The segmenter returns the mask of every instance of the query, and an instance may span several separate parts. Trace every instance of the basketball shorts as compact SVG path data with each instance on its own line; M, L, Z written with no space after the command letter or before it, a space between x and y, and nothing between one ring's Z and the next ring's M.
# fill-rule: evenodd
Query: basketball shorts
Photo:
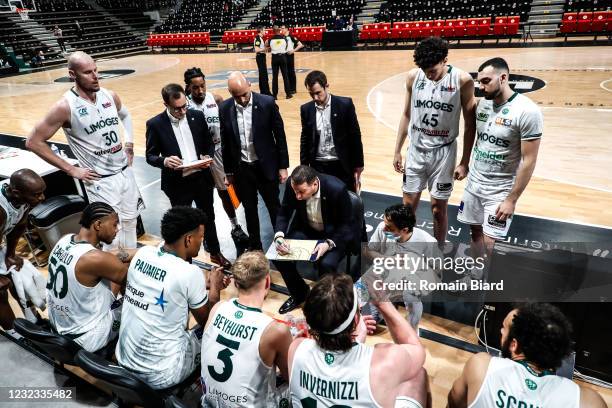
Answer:
M422 150L417 148L411 144L407 151L403 181L403 193L418 193L422 191L427 187L432 197L436 199L444 200L448 200L452 192L453 186L453 174L456 166L457 144L456 139L448 145L430 150Z
M121 319L122 303L122 298L113 302L109 313L100 320L98 324L81 336L73 340L87 351L94 352L104 347L109 343L118 337Z
M395 401L394 408L423 408L421 404L416 400L412 398L404 396L397 396Z
M129 220L137 218L141 210L145 208L141 195L136 182L132 167L129 167L114 175L102 178L92 183L85 183L87 195L90 202L100 201L111 205L118 213L120 220Z
M465 189L459 208L457 219L463 223L473 225L482 225L484 234L496 240L501 240L506 237L512 221L512 216L505 221L501 221L497 220L495 215L498 207L504 200L499 196L491 198L483 198L472 193L469 190Z
M187 340L183 344L183 348L179 354L179 359L173 364L172 369L161 372L157 372L147 375L138 374L154 389L162 389L171 387L180 383L186 379L190 375L194 372L197 366L201 361L201 351L202 327L198 327L187 332L188 334Z
M223 165L222 150L220 149L216 149L213 158L213 162L210 167L210 169L214 182L216 189L221 190L226 190L227 188L225 185L225 174Z

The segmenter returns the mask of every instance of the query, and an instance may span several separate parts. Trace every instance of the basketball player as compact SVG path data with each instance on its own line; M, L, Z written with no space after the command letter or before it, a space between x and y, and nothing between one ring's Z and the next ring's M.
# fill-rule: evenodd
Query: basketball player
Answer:
M222 268L215 268L209 273L208 288L203 270L187 261L198 255L204 235L205 213L200 209L184 206L176 206L165 212L161 222L161 233L164 241L157 246L144 246L137 251L129 266L122 315L122 319L116 353L118 363L133 372L155 389L169 388L181 382L193 372L200 361L201 335L211 309L219 300L221 291L229 282L224 281ZM186 331L190 311L201 328Z
M215 145L215 151L210 169L215 185L215 187L220 198L224 209L230 220L232 227L231 235L240 241L248 241L248 237L241 227L237 220L235 209L233 205L225 183L225 175L222 155L218 105L223 102L223 98L220 96L207 91L205 77L200 68L195 67L185 71L184 78L188 93L187 100L188 108L202 111L206 118L207 123Z
M448 227L447 204L453 188L453 175L460 179L466 176L470 155L470 151L473 144L475 124L474 111L475 104L473 80L469 74L448 64L448 42L437 37L429 37L418 43L414 53L414 61L418 67L409 71L406 83L406 96L404 108L400 121L395 148L394 167L397 172L403 173L403 200L405 204L410 204L416 212L422 191L427 187L430 193L433 219L434 235L440 244L445 242ZM456 139L459 134L460 109L462 110L465 123L463 153L459 166L455 169L457 144ZM408 134L410 139L404 168L402 164L401 149Z
M206 390L201 404L206 407L271 407L288 406L288 388L283 391L276 389L276 367L280 369L281 376L288 382L287 356L292 337L288 327L263 313L262 306L270 288L270 278L269 263L261 251L252 251L241 255L232 267L234 284L238 290L238 297L215 305L208 320L202 339L202 376Z
M354 341L357 336L363 338L363 325L358 309L358 297L349 276L327 274L313 286L307 298L303 309L313 339L298 338L293 341L289 350L290 389L294 407L334 406L367 407L392 407L397 399L403 401L402 406L415 408L429 406L428 381L423 365L425 360L425 350L411 327L390 302L373 302L384 318L395 344L381 343L373 347ZM354 333L360 327L360 333Z
M130 114L115 92L100 87L97 67L93 59L84 52L77 51L68 58L68 70L70 78L75 82L75 86L66 92L60 100L53 105L43 120L38 123L30 133L25 146L46 161L64 171L73 177L84 181L89 202L101 201L110 204L118 213L121 227L112 245L107 247L136 248L136 227L139 211L144 207L131 166L134 157L132 122ZM79 166L74 166L52 152L46 141L52 137L58 129L62 128L72 151L79 162ZM119 120L123 123L125 146L121 142Z
M539 107L527 97L512 90L509 85L509 69L506 61L501 58L493 58L483 63L478 70L479 87L485 98L478 101L476 112L477 139L473 150L472 159L465 189L457 217L459 221L470 225L472 242L477 249L484 247L487 252L491 251L495 240L503 239L507 234L511 223L517 201L529 182L535 168L543 127L543 119Z
M30 169L22 169L13 173L8 180L0 181L0 326L6 330L12 330L15 316L8 299L8 292L9 288L22 308L25 318L32 322L37 322L38 314L34 306L27 307L27 300L32 300L35 305L44 310L44 278L30 262L16 255L16 249L18 241L23 235L26 229L29 211L45 199L44 192L46 185L42 178Z
M555 307L546 303L526 305L513 310L504 319L501 331L502 357L493 357L486 353L477 353L468 360L461 375L454 383L448 397L449 408L530 407L607 408L606 404L598 393L588 388L579 386L571 380L555 375L554 371L560 367L563 359L570 354L572 341L570 335L571 328L567 318Z
M121 312L121 301L115 301L120 288L124 284L131 255L124 251L116 255L98 250L101 243L111 244L118 232L119 217L110 205L100 202L92 202L84 209L80 222L81 227L79 233L65 235L56 243L49 256L47 288L47 298L50 322L57 332L70 338L87 350L93 352L102 348L118 336Z

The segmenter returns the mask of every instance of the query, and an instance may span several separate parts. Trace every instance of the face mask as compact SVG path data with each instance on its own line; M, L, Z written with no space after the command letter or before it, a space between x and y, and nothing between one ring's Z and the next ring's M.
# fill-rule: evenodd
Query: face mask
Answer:
M399 237L394 235L393 233L386 231L384 231L385 236L387 240L391 241L396 242L398 241Z

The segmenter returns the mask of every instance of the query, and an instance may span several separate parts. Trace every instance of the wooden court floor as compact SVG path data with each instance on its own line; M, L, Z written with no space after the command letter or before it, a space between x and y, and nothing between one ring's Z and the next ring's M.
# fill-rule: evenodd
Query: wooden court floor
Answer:
M543 79L545 87L527 95L542 106L544 118L544 133L534 177L516 206L518 213L582 223L612 226L612 54L607 47L574 47L570 48L489 49L450 50L449 63L473 73L483 60L500 55L508 60L512 72ZM404 95L403 83L407 71L414 67L411 50L385 50L380 51L330 52L301 52L296 55L296 68L305 70L320 69L327 73L332 93L353 97L363 136L365 156L363 189L400 195L401 176L392 170L392 160L396 131ZM257 72L253 53L229 53L225 54L181 54L143 55L97 62L99 70L133 69L133 74L101 80L102 85L117 92L133 116L137 154L145 154L145 121L163 110L160 94L161 86L171 82L182 83L184 69L199 66L208 75L207 85L224 97L229 97L224 80L227 71L239 69L247 71L257 91ZM24 136L71 84L53 82L57 78L67 75L66 68L0 79L0 132ZM288 140L291 168L299 164L300 105L310 100L303 86L304 73L298 73L298 94L291 100L279 99L278 103L284 120ZM450 202L458 205L465 182L458 182L455 186ZM64 135L60 130L54 139L64 141Z

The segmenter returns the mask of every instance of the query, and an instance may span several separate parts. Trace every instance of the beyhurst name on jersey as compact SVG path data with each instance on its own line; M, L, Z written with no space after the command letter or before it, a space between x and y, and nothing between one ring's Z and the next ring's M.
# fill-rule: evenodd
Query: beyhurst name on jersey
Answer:
M96 93L96 102L92 103L80 97L73 88L63 94L71 109L70 128L63 128L72 151L82 166L92 169L102 175L117 174L127 165L127 160L120 135L119 119L116 106L112 97L106 89L102 88Z
M474 194L482 196L491 196L497 194L507 194L512 188L517 170L521 160L521 140L533 140L541 138L543 125L541 112L537 105L524 95L514 93L502 106L495 106L492 100L481 99L478 104L476 112L476 142L472 153L467 189Z
M460 84L462 71L452 66L448 66L448 72L439 81L435 82L428 79L423 71L419 69L412 86L409 136L411 144L422 150L430 150L450 143L455 140L459 133L459 121L461 108Z

